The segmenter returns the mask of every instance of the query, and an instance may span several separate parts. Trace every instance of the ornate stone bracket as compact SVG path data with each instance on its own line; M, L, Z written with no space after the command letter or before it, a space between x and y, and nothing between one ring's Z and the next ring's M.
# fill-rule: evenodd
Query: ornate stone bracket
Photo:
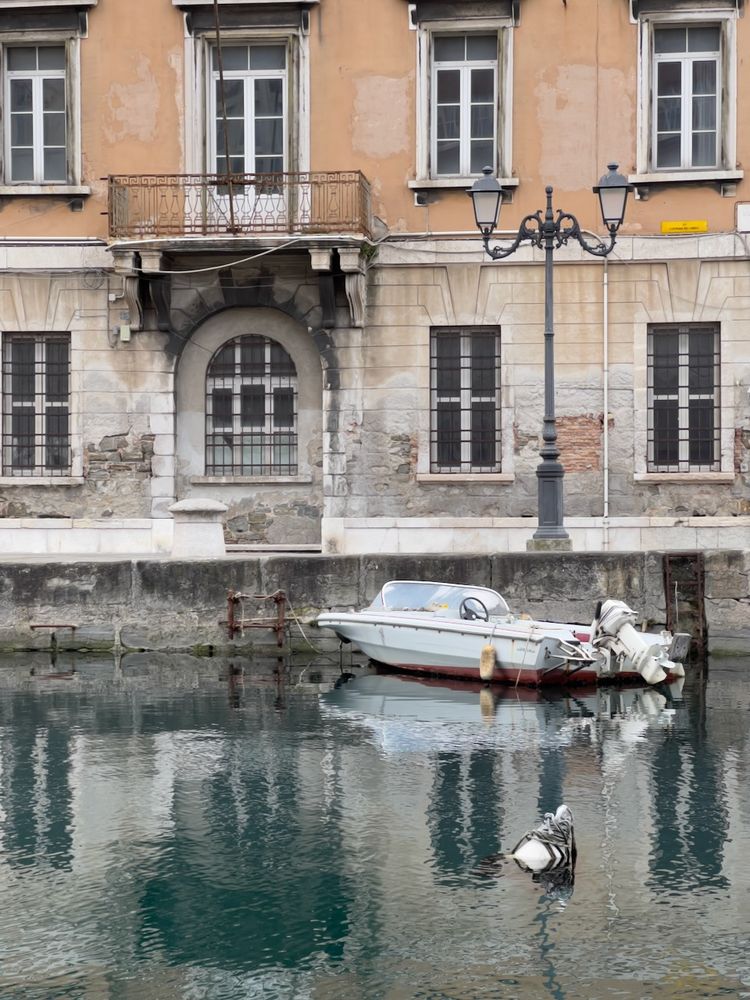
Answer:
M367 284L364 261L358 248L339 248L339 258L341 268L345 275L345 287L349 306L351 325L355 327L363 327L365 323L367 299Z
M129 326L131 331L140 331L143 327L143 310L139 292L140 275L135 268L136 256L135 252L114 252L114 267L115 273L121 276L123 281L123 292L124 300L129 316Z
M331 271L332 261L332 250L325 248L309 248L312 269L318 274L318 280L322 319L321 326L325 329L332 329L335 325L335 290Z

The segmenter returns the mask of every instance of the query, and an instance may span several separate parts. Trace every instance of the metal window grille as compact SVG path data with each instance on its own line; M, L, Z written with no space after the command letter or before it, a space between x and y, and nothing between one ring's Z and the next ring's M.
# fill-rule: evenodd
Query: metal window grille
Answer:
M702 168L716 166L719 160L722 76L721 29L717 24L665 25L655 29L653 39L654 109L652 127L652 138L656 169Z
M498 34L478 34L435 35L433 39L432 92L432 120L431 124L433 173L438 176L468 176L481 173L484 166L496 164L496 126L497 114Z
M219 476L282 476L297 474L298 435L298 402L296 369L290 356L280 344L266 337L250 335L233 339L221 347L212 358L207 371L206 396L206 473Z
M70 405L70 342L67 336L56 334L7 334L3 336L2 362L3 370L2 461L3 474L17 476L65 476L71 473Z
M7 109L6 158L10 182L63 182L68 178L67 143L66 51L64 45L44 46L9 46L5 51L5 63L4 102Z
M656 472L719 471L720 464L720 344L718 327L711 325L653 327L648 332L648 470Z
M431 427L430 434L431 472L471 473L496 472L501 470L500 349L500 329L486 328L440 328L431 330Z

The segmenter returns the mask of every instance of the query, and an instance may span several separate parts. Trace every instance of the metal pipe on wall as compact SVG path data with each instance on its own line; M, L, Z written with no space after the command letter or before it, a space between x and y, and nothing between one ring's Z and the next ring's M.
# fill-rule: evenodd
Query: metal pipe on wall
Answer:
M609 513L609 439L608 428L609 398L609 363L608 340L608 260L604 257L603 276L603 398L603 427L602 450L603 482L603 549L608 551L609 543L608 523Z

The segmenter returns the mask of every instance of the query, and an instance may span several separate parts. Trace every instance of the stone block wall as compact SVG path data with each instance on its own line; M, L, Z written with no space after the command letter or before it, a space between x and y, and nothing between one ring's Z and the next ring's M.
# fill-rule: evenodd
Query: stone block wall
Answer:
M226 627L228 589L256 596L285 590L290 604L290 618L298 620L317 643L328 638L310 625L318 611L331 608L360 608L371 602L385 581L396 578L433 580L489 586L502 592L512 609L538 617L589 624L599 599L609 596L627 601L639 612L641 621L658 628L665 622L663 563L660 553L562 554L530 553L487 556L367 556L275 555L216 561L140 561L55 563L4 563L0 580L0 650L49 648L51 631L60 647L170 650L246 649L274 644L271 632L249 632L230 643ZM705 553L705 598L710 647L716 651L750 651L750 554L744 551ZM294 623L291 632L296 649L310 651Z

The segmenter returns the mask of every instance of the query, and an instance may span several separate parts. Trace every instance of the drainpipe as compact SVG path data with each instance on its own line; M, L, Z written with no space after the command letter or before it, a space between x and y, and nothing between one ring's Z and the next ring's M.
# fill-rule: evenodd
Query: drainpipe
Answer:
M609 446L608 423L609 401L609 367L608 344L608 261L605 256L603 264L603 422L602 456L603 472L603 548L606 552L609 547Z

